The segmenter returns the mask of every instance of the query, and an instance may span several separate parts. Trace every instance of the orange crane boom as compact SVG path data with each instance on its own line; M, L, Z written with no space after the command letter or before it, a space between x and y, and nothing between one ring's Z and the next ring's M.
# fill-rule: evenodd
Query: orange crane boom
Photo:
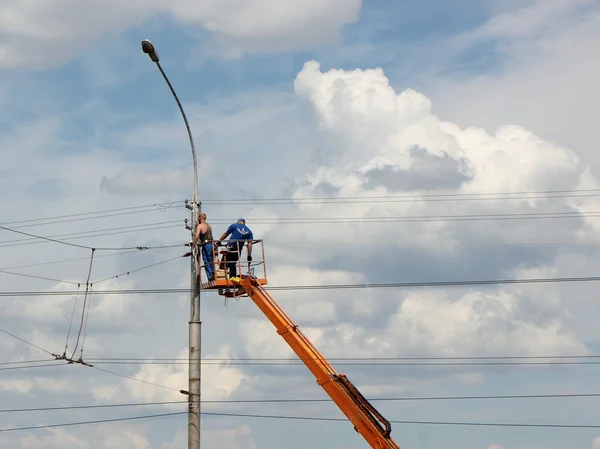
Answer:
M401 449L391 436L391 425L368 401L349 380L344 374L338 374L325 358L303 334L299 328L270 295L254 276L245 276L234 284L240 286L272 323L283 338L314 375L318 384L322 387L353 425L355 430L360 433L373 449Z

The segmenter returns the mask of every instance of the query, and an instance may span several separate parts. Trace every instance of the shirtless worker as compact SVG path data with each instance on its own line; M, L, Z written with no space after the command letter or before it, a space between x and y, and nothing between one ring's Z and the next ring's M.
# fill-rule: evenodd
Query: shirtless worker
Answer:
M192 248L200 240L200 247L203 260L208 281L213 281L214 277L213 240L212 229L211 225L206 222L207 215L203 212L201 212L198 217L198 223L195 235L192 241Z

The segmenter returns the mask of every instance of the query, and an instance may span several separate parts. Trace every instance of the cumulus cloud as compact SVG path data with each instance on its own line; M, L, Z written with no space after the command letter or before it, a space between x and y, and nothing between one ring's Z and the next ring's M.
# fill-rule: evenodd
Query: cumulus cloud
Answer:
M123 2L112 0L99 5L91 1L77 2L66 0L41 5L31 1L8 0L3 2L0 23L1 35L4 42L0 46L0 68L30 67L38 68L58 65L75 56L101 37L120 33L129 28L138 26L166 14L189 27L191 32L200 27L210 32L215 43L230 56L237 56L245 52L291 50L336 41L343 26L357 20L362 0L295 1L284 6L276 1L230 1L226 3L211 1L196 3L185 0L168 1L160 0Z

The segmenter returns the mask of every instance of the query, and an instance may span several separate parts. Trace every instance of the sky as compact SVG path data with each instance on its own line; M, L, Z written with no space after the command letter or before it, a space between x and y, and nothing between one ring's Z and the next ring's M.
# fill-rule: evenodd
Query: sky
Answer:
M600 154L597 150L596 106L600 100L600 5L593 0L423 1L394 2L350 0L146 1L0 0L0 135L2 211L0 221L0 448L38 449L173 449L187 446L186 400L189 297L188 220L193 181L190 147L180 112L157 68L141 50L141 40L151 39L187 113L196 145L201 203L217 237L240 216L263 242L267 280L273 296L321 352L392 422L392 436L402 449L600 449L599 365L600 335L596 269L600 261ZM247 298L226 301L214 292L202 292L202 448L258 449L321 447L357 449L369 447L348 422L294 419L290 417L344 418L254 303ZM93 365L68 364L51 356L64 353ZM335 288L368 284L371 288Z

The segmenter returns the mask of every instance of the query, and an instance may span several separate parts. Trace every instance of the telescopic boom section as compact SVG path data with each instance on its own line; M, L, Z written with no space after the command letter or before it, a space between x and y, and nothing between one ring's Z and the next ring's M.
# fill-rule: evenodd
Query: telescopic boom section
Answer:
M391 425L362 395L344 374L338 374L329 363L303 334L297 326L280 307L270 295L254 277L250 276L240 280L239 284L272 323L283 338L314 375L318 384L322 387L353 425L356 431L362 435L373 449L401 448L391 437Z

